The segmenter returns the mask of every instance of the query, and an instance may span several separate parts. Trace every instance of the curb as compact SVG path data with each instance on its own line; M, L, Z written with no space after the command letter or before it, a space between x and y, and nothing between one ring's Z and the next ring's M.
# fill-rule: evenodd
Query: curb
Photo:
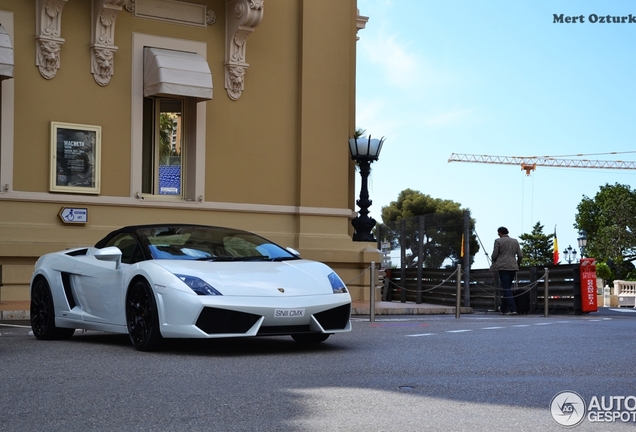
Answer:
M24 310L3 310L5 311L0 310L0 320L30 320L30 311Z
M451 307L428 307L424 308L412 307L403 307L399 308L375 308L375 315L446 315L450 314L454 315L456 313L456 309ZM370 307L353 307L351 314L354 315L370 315ZM473 310L472 308L460 307L460 314L472 314Z

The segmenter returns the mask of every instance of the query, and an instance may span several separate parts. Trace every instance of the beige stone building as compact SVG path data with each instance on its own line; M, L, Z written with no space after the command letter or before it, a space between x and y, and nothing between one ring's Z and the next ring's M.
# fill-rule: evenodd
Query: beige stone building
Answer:
M0 303L29 299L29 278L36 258L44 253L94 243L112 230L125 225L168 222L208 224L248 229L299 251L303 257L328 263L348 282L355 300L368 298L368 273L359 277L371 261L380 262L381 256L373 243L353 242L351 220L355 215L355 172L346 142L355 130L356 32L365 25L354 0L0 0L0 263Z

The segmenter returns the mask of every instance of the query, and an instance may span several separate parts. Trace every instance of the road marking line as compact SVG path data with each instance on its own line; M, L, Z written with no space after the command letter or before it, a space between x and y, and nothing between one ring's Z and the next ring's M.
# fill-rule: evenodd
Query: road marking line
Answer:
M492 330L509 328L516 327L529 327L532 325L539 326L555 324L566 324L572 321L555 321L553 322L545 322L530 324L520 324L508 326L497 326L481 328L480 330ZM452 330L444 331L447 333L456 333L471 332L476 330L468 329L462 329L458 330ZM426 333L422 334L418 334L404 335L410 337L415 337L430 336L437 335L437 333ZM595 321L610 320L613 318L603 318L601 319L590 319L586 321Z

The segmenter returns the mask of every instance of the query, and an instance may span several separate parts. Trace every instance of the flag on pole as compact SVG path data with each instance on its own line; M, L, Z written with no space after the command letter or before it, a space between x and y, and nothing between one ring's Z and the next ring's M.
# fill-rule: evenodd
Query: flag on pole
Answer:
M460 253L460 257L463 258L464 256L464 234L462 234L461 240Z
M553 251L553 264L556 265L558 264L559 260L558 240L557 239L556 224L555 226L554 232Z

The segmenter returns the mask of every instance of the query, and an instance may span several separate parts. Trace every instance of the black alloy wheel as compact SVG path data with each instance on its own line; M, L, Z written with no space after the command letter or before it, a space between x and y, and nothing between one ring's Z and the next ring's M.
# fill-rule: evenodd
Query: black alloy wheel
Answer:
M128 292L126 302L126 316L128 332L132 343L137 350L144 351L151 351L157 349L161 343L162 337L160 333L158 315L156 304L153 292L147 282L143 280L139 280L132 285Z
M38 278L32 286L31 294L30 313L30 320L33 333L36 338L42 340L69 339L74 333L75 329L69 328L58 328L55 324L55 312L53 300L48 282L43 278Z
M296 342L304 344L313 344L320 343L326 340L330 335L326 333L304 333L300 334L293 334L292 337Z

